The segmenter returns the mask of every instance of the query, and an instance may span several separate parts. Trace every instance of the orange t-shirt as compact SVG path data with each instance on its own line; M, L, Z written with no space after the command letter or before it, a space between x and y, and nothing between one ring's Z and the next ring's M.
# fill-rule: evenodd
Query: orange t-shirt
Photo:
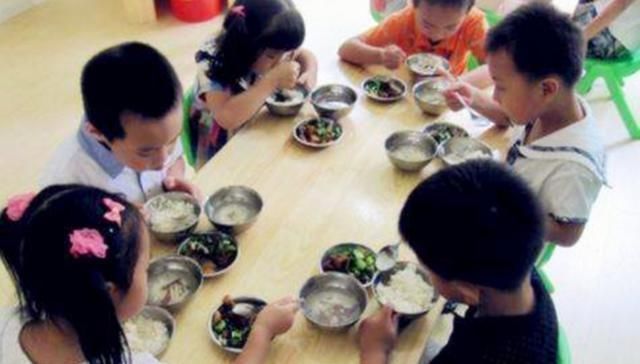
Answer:
M416 23L416 10L414 6L410 6L388 17L379 25L365 33L363 37L364 42L370 45L380 47L394 44L398 46L409 55L424 52L437 54L449 60L452 74L459 75L466 71L467 60L469 51L480 61L484 62L486 56L484 47L488 26L483 12L475 7L471 9L454 35L441 41L435 46L430 43L427 38L419 29Z

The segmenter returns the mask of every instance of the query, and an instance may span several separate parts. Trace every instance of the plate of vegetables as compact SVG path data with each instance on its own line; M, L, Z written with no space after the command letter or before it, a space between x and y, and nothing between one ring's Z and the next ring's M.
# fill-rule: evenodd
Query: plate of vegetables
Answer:
M193 234L180 244L177 251L179 255L186 256L195 260L201 267L205 278L210 278L218 276L228 271L238 258L239 252L237 241L231 236L218 231Z
M315 148L324 148L338 143L341 139L343 135L343 129L339 122L331 119L319 117L299 122L294 128L293 135L296 140L303 145Z
M213 310L210 316L209 323L209 330L212 340L224 350L233 353L241 353L246 343L258 313L266 306L267 302L259 298L242 296L233 298L226 294L221 305Z
M329 248L323 255L321 261L321 272L327 272L334 271L349 274L355 278L365 287L370 286L377 271L376 266L376 253L368 247L357 243L342 243Z
M383 75L378 75L366 79L362 84L362 88L365 92L367 96L374 100L382 102L391 102L399 100L405 96L407 91L407 86L403 81L397 78Z
M438 144L441 144L445 142L454 137L469 137L469 133L463 128L454 124L446 122L436 122L428 125L424 128L424 132L428 134L435 139Z

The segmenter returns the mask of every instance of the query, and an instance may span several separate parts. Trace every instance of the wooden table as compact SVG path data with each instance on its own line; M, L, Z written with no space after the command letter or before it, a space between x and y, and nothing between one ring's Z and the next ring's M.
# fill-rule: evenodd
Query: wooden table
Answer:
M168 363L229 363L234 359L212 344L207 331L207 322L213 307L219 305L224 295L256 295L270 301L286 295L296 295L306 279L319 272L319 259L325 249L339 242L356 241L377 249L398 239L397 222L400 209L410 191L427 176L442 168L439 160L434 161L420 173L410 174L400 172L391 165L385 154L384 141L394 131L406 129L421 130L429 120L414 104L410 94L401 103L379 104L369 101L359 90L359 99L352 113L341 121L346 132L340 144L323 150L314 150L302 147L293 140L291 133L294 122L314 115L311 106L307 104L301 115L294 118L279 118L268 115L264 110L231 140L225 148L197 174L196 182L206 195L228 185L247 185L258 191L264 200L264 208L257 222L247 231L238 236L241 251L239 260L230 272L219 278L208 280L192 301L177 314L177 332L163 360ZM356 328L344 333L323 332L313 327L300 314L292 330L273 341L269 363L357 363ZM430 314L414 323L401 334L393 359L394 363L417 363L434 322L438 319L442 301ZM466 112L446 114L439 118L460 124L495 148L504 150L510 133L502 129L492 128L486 131L474 125ZM368 72L336 62L333 73L322 75L322 82L337 82L349 84L356 89ZM167 253L175 247L155 246L154 255ZM371 294L367 314L378 309L375 299ZM405 247L401 254L404 259L415 259ZM397 74L408 81L408 75L403 71Z

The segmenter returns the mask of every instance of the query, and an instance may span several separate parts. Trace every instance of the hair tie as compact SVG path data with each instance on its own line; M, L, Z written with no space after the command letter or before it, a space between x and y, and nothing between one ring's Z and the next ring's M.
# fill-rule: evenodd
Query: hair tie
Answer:
M21 220L26 210L29 206L32 200L35 198L36 194L31 192L14 196L9 199L7 205L6 212L7 216L11 221L16 222Z
M121 212L125 210L125 206L118 202L111 199L107 197L102 200L103 204L109 209L103 216L105 220L115 223L121 228L122 221Z
M104 240L100 232L94 229L83 228L74 230L69 236L69 240L71 245L69 252L72 257L77 258L87 256L102 259L106 258L106 254L108 247L104 242Z
M246 9L244 5L239 5L231 8L230 11L233 14L242 18L245 18L246 16Z

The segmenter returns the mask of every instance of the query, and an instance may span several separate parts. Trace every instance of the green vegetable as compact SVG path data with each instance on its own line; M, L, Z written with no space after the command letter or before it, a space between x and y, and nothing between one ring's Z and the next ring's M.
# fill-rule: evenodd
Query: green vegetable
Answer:
M214 327L214 331L219 334L222 334L225 329L227 325L225 320L220 320Z

